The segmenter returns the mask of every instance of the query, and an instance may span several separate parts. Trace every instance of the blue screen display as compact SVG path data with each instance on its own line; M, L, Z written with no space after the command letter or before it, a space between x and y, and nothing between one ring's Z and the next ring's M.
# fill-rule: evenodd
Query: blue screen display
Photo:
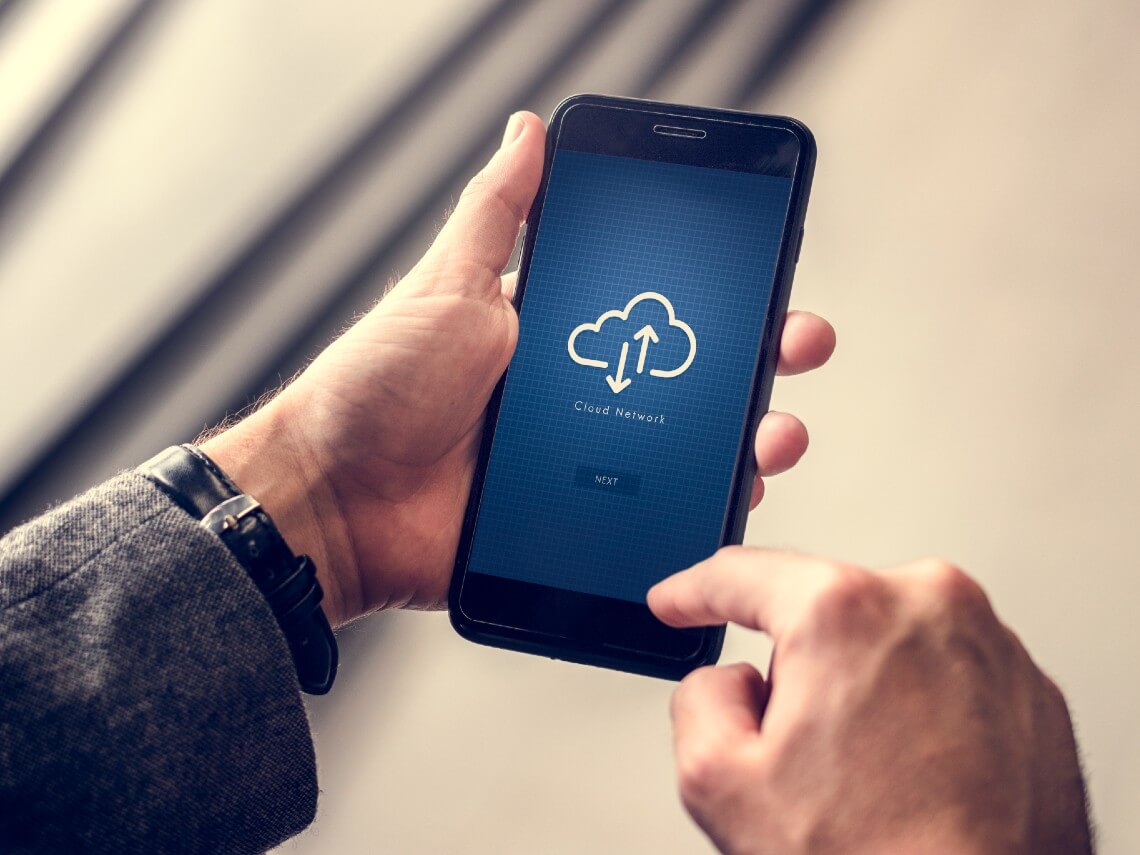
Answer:
M641 603L650 585L712 554L720 543L790 196L791 179L558 149L554 159L520 314L520 341L509 368L472 544L468 571Z

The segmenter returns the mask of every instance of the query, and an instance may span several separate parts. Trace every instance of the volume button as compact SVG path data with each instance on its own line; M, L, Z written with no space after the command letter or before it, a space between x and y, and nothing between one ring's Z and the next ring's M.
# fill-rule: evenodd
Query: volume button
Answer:
M798 263L803 242L805 228L802 225L799 230L797 241L797 246L795 256L795 263Z

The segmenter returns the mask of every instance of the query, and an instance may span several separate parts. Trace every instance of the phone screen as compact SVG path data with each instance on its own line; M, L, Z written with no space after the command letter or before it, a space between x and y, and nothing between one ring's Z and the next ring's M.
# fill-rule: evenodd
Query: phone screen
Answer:
M661 140L669 151L638 152L635 145L618 154L576 149L566 133L554 151L521 305L518 347L507 373L469 553L468 572L643 605L649 586L713 553L723 541L740 449L792 191L791 170L726 160L728 168L675 161L672 151L685 152L685 140Z

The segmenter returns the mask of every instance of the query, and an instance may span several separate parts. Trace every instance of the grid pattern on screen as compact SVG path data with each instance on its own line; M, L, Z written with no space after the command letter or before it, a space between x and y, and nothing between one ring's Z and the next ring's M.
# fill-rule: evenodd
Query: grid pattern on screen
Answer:
M471 552L470 571L638 602L658 580L711 554L718 546L792 184L784 178L560 150L555 157L521 311L519 346L510 365ZM571 331L647 291L662 293L696 336L696 355L688 370L674 378L650 377L651 368L676 369L688 354L688 340L660 302L649 298L634 306L627 321L614 317L580 339L579 355L609 362L607 370L574 363L566 345ZM579 468L638 475L637 495L575 485ZM628 347L624 376L632 382L618 393L611 391L605 376L615 376L623 341ZM633 336L648 323L661 339L648 345L643 374L635 373L643 342ZM618 408L664 420L619 417Z

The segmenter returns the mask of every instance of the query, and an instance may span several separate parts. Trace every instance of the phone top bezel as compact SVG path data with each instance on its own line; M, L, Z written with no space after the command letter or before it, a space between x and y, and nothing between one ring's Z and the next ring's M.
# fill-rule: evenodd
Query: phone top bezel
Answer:
M522 310L530 261L541 226L541 214L551 170L559 148L789 177L793 183L773 288L752 385L749 417L743 426L721 543L741 542L755 468L750 440L770 395L772 381L758 382L774 373L775 361L773 342L777 342L787 304L792 269L802 227L815 157L814 139L806 127L794 119L583 94L566 99L555 111L549 125L543 176L529 215L515 299L516 309ZM511 580L467 570L472 540L507 374L503 374L491 397L449 595L450 618L457 632L473 641L676 680L695 667L716 660L723 642L723 627L684 631L687 652L679 656L621 643L623 627L659 628L673 638L680 632L658 623L645 605ZM471 616L464 607L464 586L489 583L494 589L490 603L505 598L523 606L519 614L533 618L527 626L522 619L506 623ZM771 146L706 146L694 145L692 139L651 133L651 125L664 120L708 131L702 142L749 138L759 142L767 136ZM539 625L543 614L557 622L590 625L590 637L559 634ZM627 138L613 132L614 121L652 141L643 150L644 157L633 154ZM594 107L604 111L587 117L594 120L566 125L572 111L588 112ZM619 638L619 643L601 640L600 628L608 639ZM598 120L607 116L619 117L612 122ZM794 157L787 157L788 147L795 147Z
M628 106L575 101L565 108L557 127L550 125L555 141L553 151L571 151L765 175L794 179L803 140L792 127L759 120L747 121L726 112L715 118L667 111L649 111ZM700 132L703 136L697 139L673 134L689 130Z

